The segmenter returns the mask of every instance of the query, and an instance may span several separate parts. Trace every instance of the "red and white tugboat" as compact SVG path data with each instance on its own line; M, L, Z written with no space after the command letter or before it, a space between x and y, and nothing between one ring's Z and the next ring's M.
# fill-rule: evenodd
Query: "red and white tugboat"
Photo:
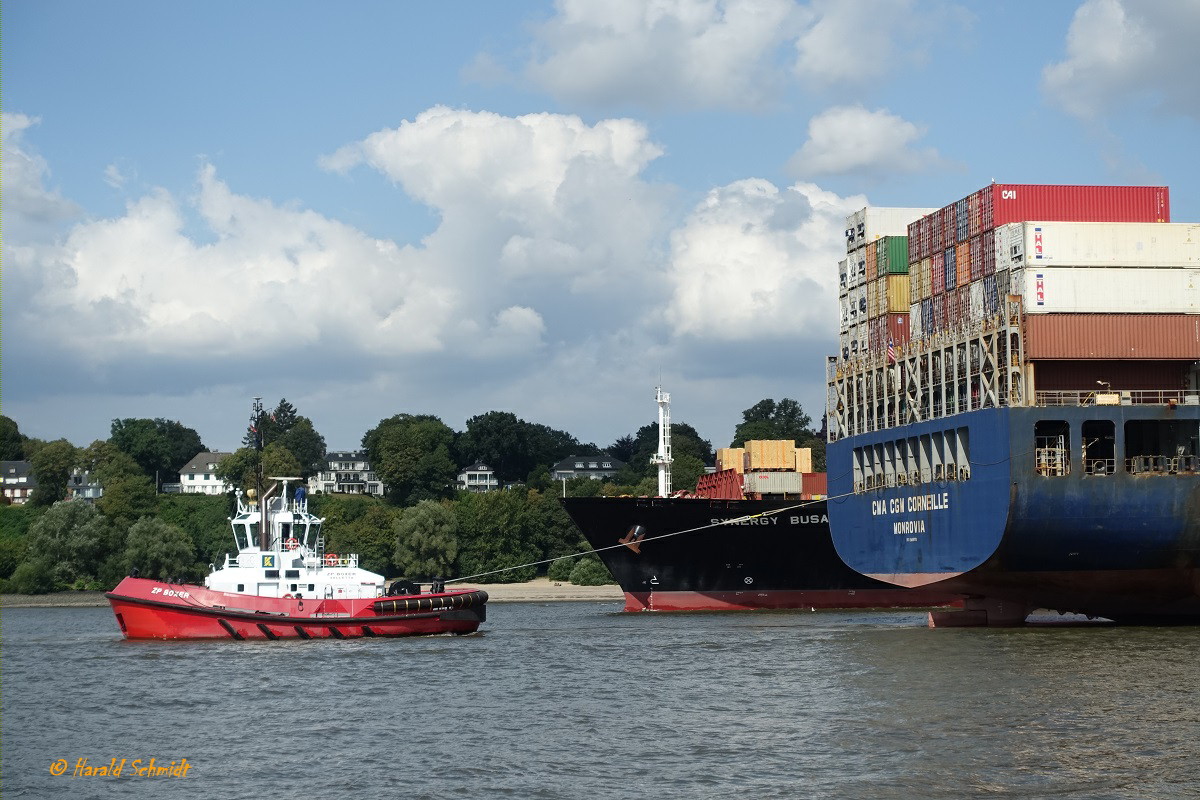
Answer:
M303 488L288 501L287 485L298 478L270 478L277 482L258 502L252 493L245 502L239 492L237 515L230 520L238 552L236 556L227 554L224 565L213 569L202 586L170 583L129 576L107 595L123 635L135 639L297 639L473 633L486 618L487 593L477 589L446 589L437 581L425 592L416 584L399 580L386 592L384 577L358 567L358 556L325 552L321 528L322 520L309 513Z

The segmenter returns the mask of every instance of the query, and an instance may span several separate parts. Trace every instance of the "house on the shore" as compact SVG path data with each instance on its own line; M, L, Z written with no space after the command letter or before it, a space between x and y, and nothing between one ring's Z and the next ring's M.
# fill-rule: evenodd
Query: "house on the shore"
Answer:
M179 492L185 494L198 494L217 495L231 491L232 487L217 477L215 471L222 460L232 454L223 452L201 452L192 458L180 471Z
M554 480L567 480L578 477L584 476L595 479L604 479L614 476L626 463L605 453L599 455L587 456L571 456L555 464L552 470Z
M382 497L384 492L384 485L373 470L370 464L365 451L331 451L326 454L324 467L308 481L308 490L310 494L363 494Z
M32 473L31 462L23 461L0 461L0 486L2 490L3 502L15 505L21 505L26 503L38 484Z
M481 462L476 462L460 472L457 477L457 489L474 492L485 492L500 489L499 478L491 467Z

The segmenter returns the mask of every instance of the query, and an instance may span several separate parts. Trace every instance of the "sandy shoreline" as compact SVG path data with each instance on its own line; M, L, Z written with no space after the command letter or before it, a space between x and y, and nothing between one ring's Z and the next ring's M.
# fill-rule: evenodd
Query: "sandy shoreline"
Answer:
M617 585L595 586L577 586L562 582L553 582L545 578L540 578L524 583L494 584L483 584L466 582L462 585L487 590L490 602L604 601L623 601L623 593ZM0 608L91 607L104 607L109 604L101 591L71 591L38 595L8 594L0 595Z

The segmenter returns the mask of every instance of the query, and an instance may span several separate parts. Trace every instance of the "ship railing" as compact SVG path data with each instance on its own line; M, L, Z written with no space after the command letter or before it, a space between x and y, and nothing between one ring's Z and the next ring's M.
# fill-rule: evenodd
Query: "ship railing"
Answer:
M354 568L359 566L359 554L313 553L304 558L304 565L307 567L347 567Z
M1185 405L1200 405L1200 394L1186 393L1178 389L1134 390L1106 389L1101 391L1038 391L1035 395L1035 405L1047 407L1052 406L1072 406L1079 407L1113 405L1162 405L1166 406Z

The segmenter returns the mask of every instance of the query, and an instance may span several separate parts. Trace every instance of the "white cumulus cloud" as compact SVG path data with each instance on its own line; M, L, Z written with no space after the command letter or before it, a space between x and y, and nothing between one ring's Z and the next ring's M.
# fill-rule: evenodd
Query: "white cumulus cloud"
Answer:
M1043 88L1049 99L1073 115L1090 119L1134 104L1200 118L1200 83L1195 79L1200 72L1200 3L1195 0L1087 0L1078 7L1067 34L1065 59L1047 66L1043 72Z
M795 37L805 16L801 8L789 0L613 0L599 4L588 0L557 0L555 16L536 30L537 55L526 68L527 79L556 97L608 106L634 103L654 107L691 108L719 107L754 108L769 102L777 92L773 63L779 48Z
M789 174L802 177L836 174L882 175L892 173L911 173L937 165L942 162L934 148L920 148L915 146L925 133L924 129L885 110L872 111L860 106L839 106L828 109L810 120L807 140L788 163Z
M700 335L713 340L748 341L782 336L825 336L836 326L836 263L844 254L844 218L867 203L862 196L842 197L805 182L781 189L762 179L746 179L711 191L680 229L672 234L670 274L674 294L667 315L677 336Z
M556 0L554 16L534 29L534 55L524 69L525 79L561 100L614 108L631 104L652 108L695 109L760 109L774 105L793 82L820 89L879 80L900 66L922 63L932 44L952 29L965 27L966 15L953 3L940 0L773 0L613 0L601 4L584 0ZM484 54L469 71L481 80L497 80L496 63Z

